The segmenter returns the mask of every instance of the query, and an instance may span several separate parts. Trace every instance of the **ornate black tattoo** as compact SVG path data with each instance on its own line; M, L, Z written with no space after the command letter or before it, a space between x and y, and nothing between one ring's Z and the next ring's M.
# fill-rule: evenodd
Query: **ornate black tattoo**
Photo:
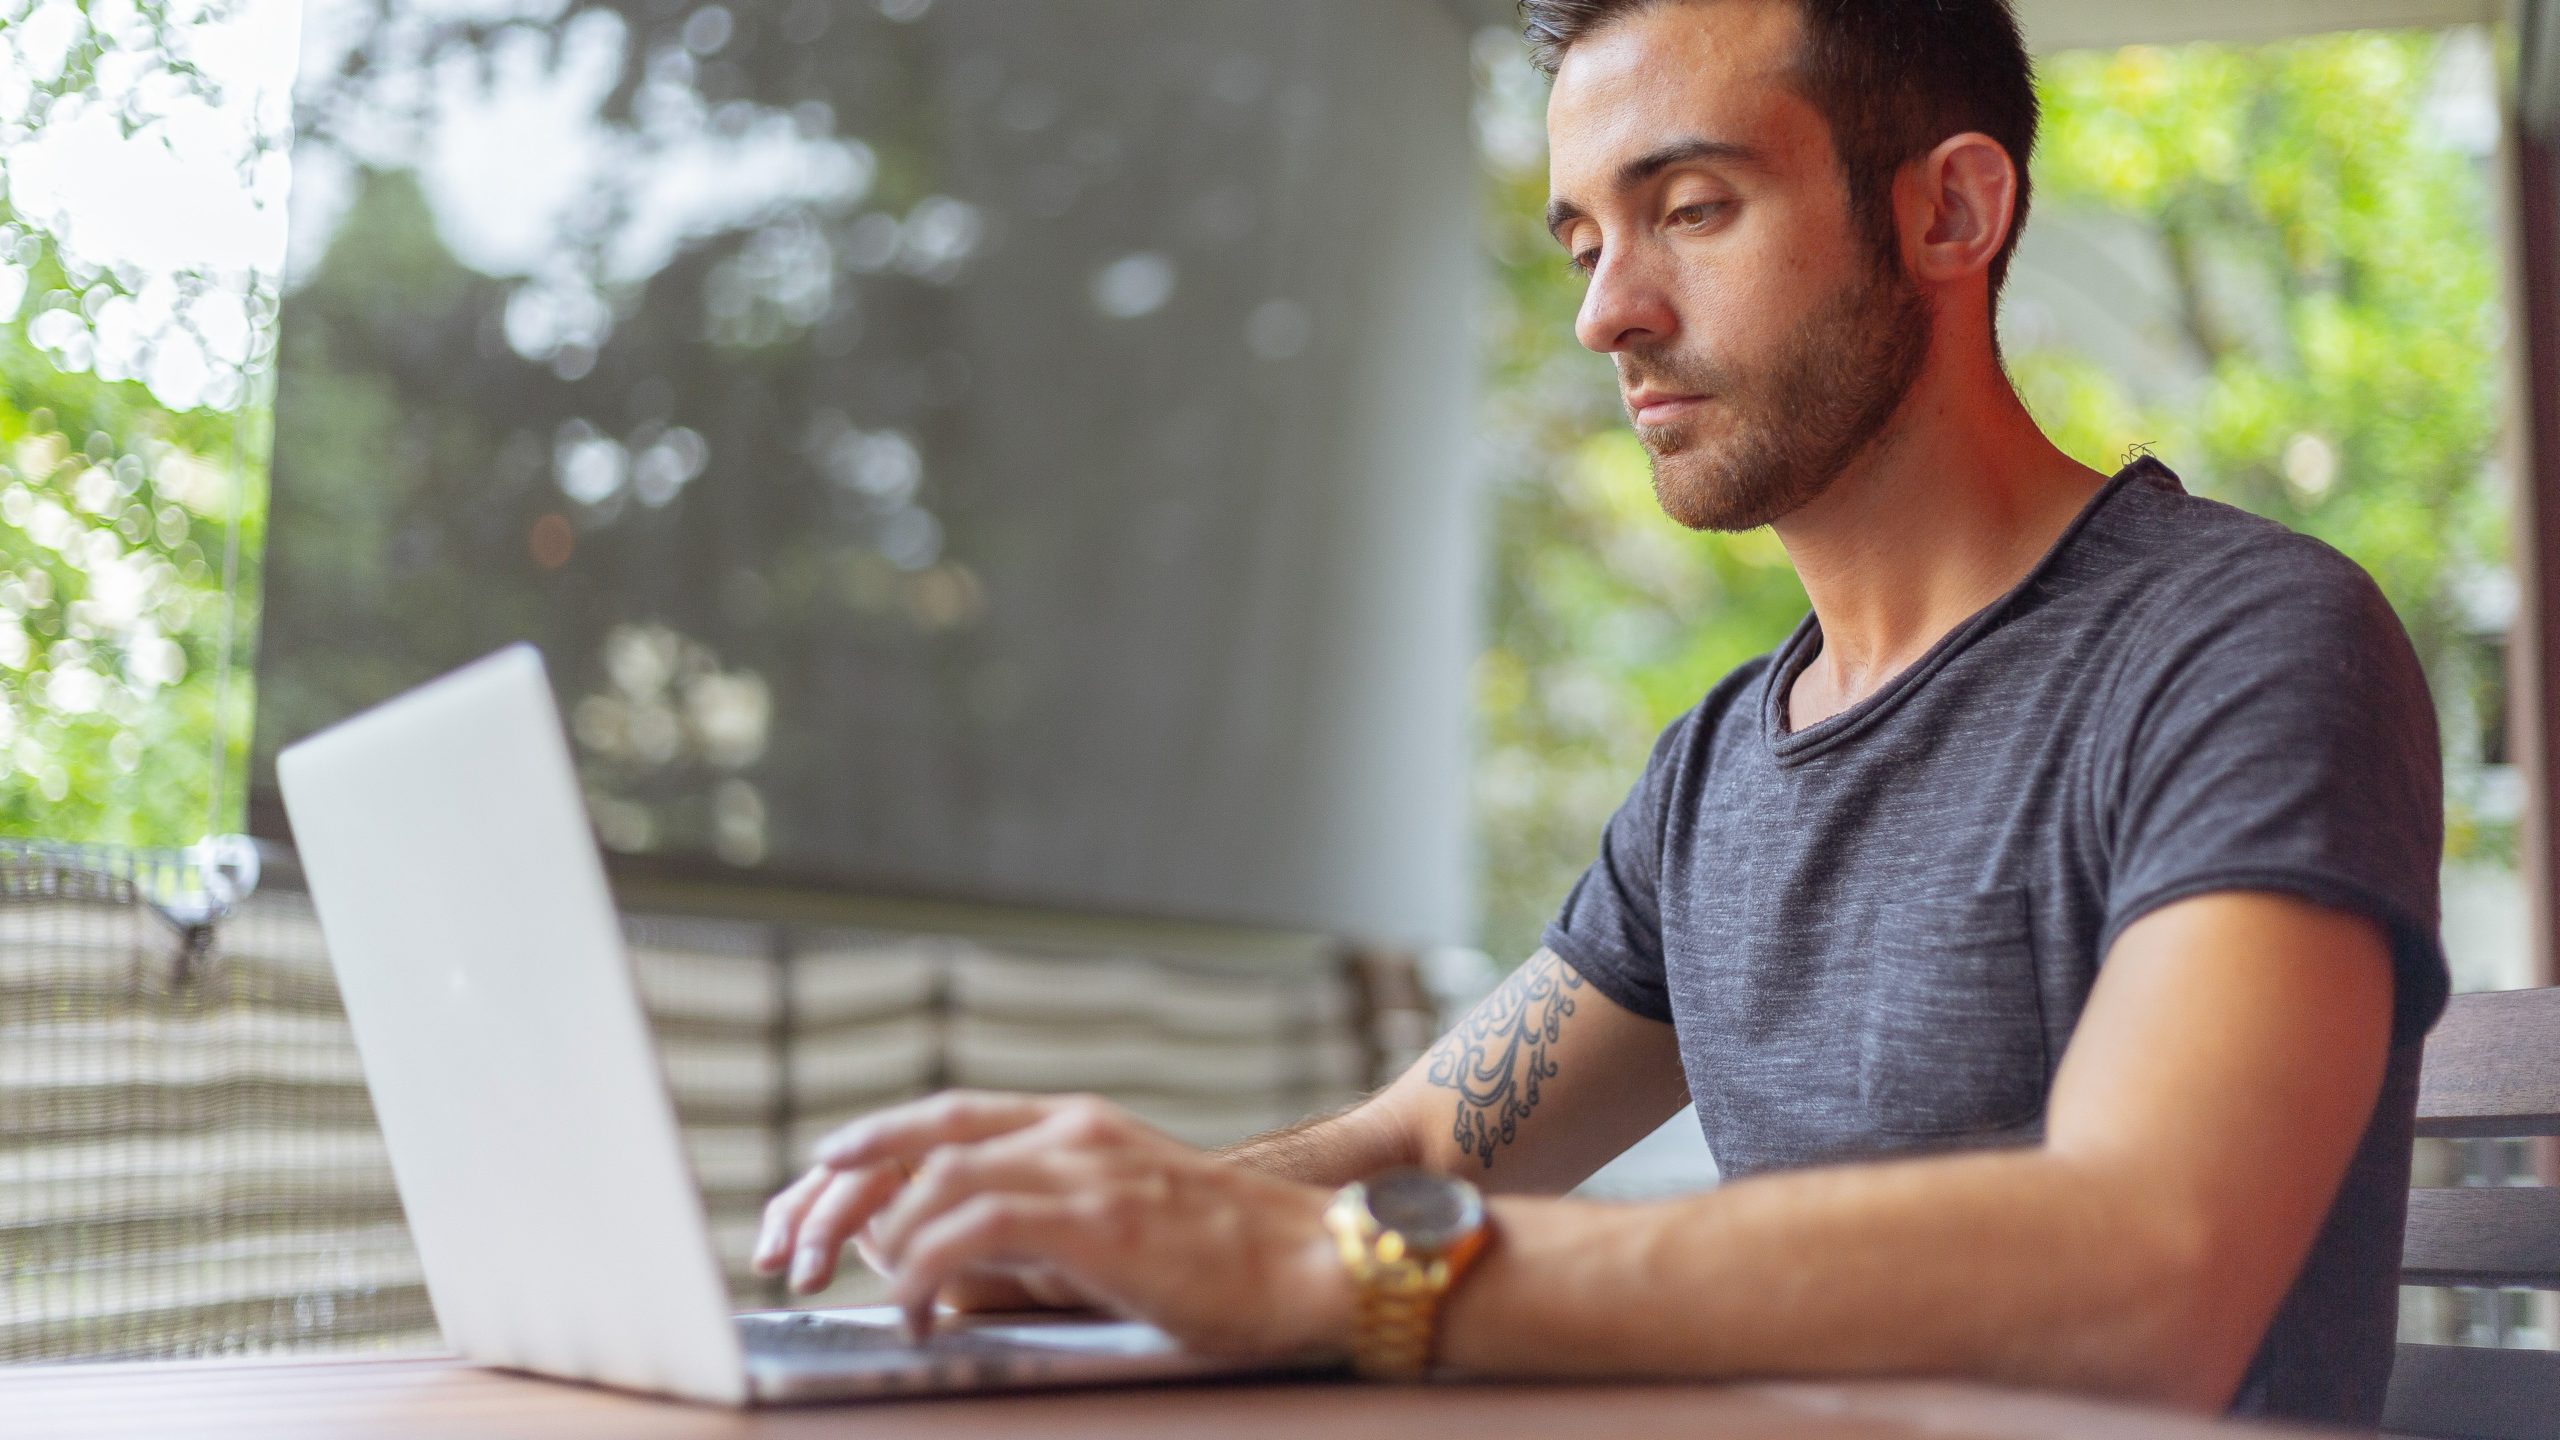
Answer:
M1541 950L1434 1046L1428 1058L1427 1080L1458 1095L1452 1135L1462 1154L1474 1156L1489 1170L1497 1147L1514 1141L1520 1124L1538 1104L1542 1082L1558 1075L1558 1066L1548 1053L1575 1007L1573 995L1585 982L1549 951Z

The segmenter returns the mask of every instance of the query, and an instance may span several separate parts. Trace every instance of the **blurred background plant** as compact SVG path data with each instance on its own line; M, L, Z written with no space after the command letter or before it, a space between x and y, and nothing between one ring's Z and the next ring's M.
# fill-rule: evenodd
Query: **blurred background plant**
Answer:
M245 663L264 510L260 464L278 242L284 175L281 87L258 83L290 60L244 46L243 6L190 0L0 0L0 566L0 834L116 844L175 845L236 826L250 699Z
M2446 713L2454 860L2510 867L2514 835L2497 678L2512 597L2500 447L2502 317L2489 165L2497 128L2485 35L2347 33L2269 47L2148 49L2057 56L2044 66L2048 137L2037 163L2040 213L2009 312L2011 365L2031 406L2074 455L2104 469L2146 445L2206 492L2327 538L2375 572L2419 643ZM222 679L224 644L251 635L264 519L263 464L287 125L280 56L253 54L250 0L0 0L0 656L0 834L166 845L236 826L249 703L244 643ZM1803 595L1772 536L1692 536L1661 519L1603 361L1576 348L1568 326L1581 289L1543 233L1542 86L1508 35L1486 34L1479 63L1488 253L1486 472L1496 495L1488 643L1477 665L1480 944L1505 959L1526 954L1664 725L1730 666L1774 644L1804 611ZM210 214L243 240L210 250L171 232Z

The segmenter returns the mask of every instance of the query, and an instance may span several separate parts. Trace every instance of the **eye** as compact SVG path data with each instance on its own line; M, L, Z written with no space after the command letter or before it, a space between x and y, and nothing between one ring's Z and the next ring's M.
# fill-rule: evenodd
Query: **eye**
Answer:
M1567 260L1567 267L1571 273L1586 278L1594 272L1599 261L1601 252L1597 246L1573 253Z
M1670 211L1667 219L1671 224L1684 228L1698 228L1722 217L1732 207L1730 201L1695 202Z

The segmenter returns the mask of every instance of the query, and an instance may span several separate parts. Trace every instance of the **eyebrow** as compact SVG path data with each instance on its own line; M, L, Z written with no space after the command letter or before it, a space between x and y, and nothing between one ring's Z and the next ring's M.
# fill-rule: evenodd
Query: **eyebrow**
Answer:
M1613 189L1620 192L1636 187L1677 166L1701 162L1717 162L1747 166L1761 166L1764 156L1753 147L1733 142L1693 137L1669 143L1623 163L1616 172ZM1570 221L1587 218L1587 211L1569 201L1559 198L1550 201L1545 214L1547 232L1553 236Z

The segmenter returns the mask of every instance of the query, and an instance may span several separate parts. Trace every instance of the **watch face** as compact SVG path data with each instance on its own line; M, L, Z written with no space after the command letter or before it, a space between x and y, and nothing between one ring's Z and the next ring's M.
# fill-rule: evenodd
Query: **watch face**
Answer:
M1370 1215L1382 1230L1397 1232L1413 1248L1428 1254L1445 1250L1482 1225L1483 1213L1480 1193L1468 1182L1422 1169L1402 1168L1382 1173L1364 1184Z

